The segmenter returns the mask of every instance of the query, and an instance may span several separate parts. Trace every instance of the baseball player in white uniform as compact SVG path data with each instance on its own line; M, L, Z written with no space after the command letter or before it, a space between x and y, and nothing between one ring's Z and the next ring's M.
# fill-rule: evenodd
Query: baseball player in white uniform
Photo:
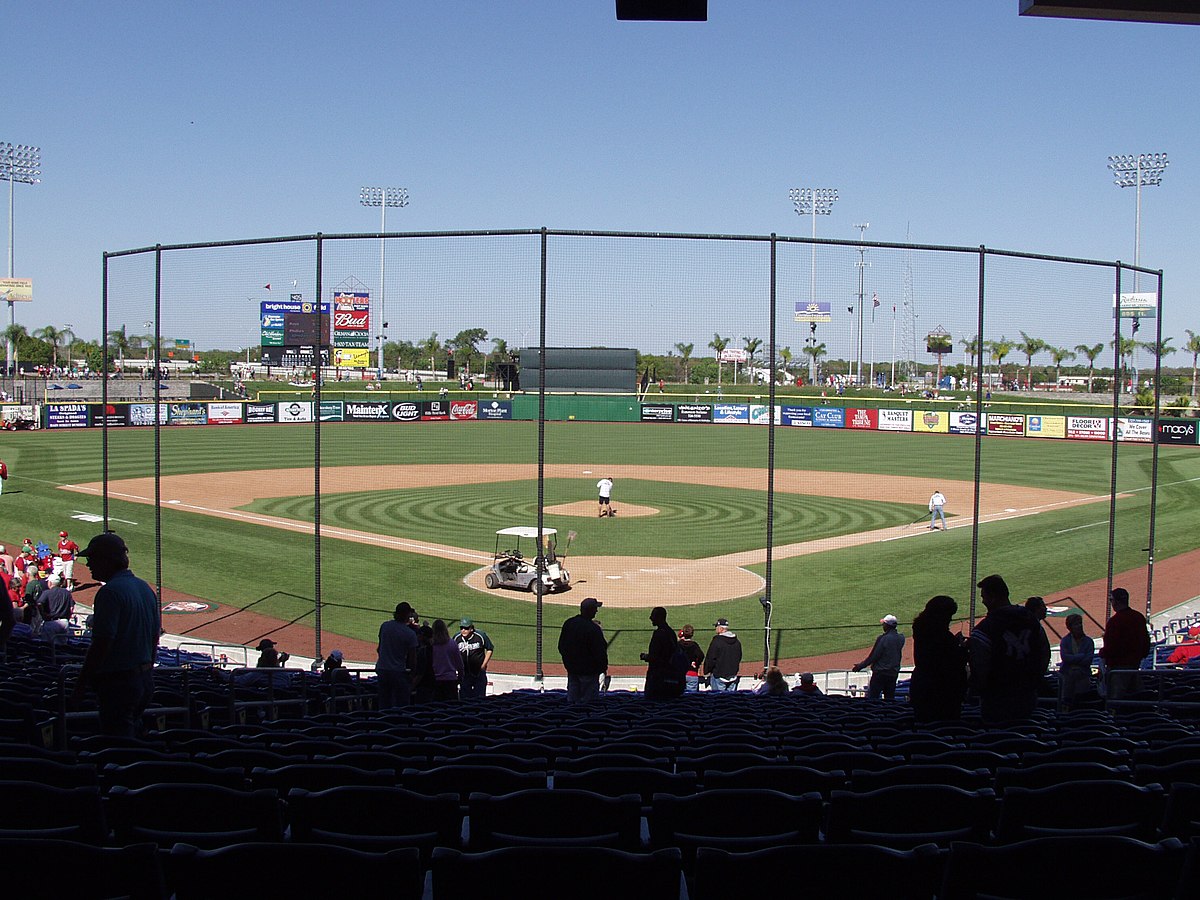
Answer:
M611 495L614 483L610 477L606 476L597 482L598 495L599 517L612 516Z

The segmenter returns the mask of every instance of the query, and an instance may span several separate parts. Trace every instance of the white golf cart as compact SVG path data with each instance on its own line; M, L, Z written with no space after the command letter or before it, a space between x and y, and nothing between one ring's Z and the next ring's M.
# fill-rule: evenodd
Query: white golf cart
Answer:
M540 546L537 526L517 526L497 530L493 564L484 579L487 589L508 588L532 592L536 590L539 563L544 552L545 567L542 576L543 594L568 590L570 577L563 564L556 552L556 528L542 528ZM526 541L525 547L533 555L527 558L522 550L522 538Z

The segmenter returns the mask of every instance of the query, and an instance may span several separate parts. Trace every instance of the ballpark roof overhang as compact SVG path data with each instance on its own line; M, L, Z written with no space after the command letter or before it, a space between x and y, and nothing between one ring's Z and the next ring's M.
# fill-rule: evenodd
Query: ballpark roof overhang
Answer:
M1020 0L1020 15L1033 16L1174 24L1200 24L1200 3L1195 0L1146 0L1140 3L1129 0Z

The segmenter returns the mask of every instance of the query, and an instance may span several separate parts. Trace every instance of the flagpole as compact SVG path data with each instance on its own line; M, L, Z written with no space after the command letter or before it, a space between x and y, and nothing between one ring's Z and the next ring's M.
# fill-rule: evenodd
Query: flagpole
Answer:
M896 347L896 306L893 304L893 328L892 343L891 366L891 384L894 389L895 386L895 369Z
M876 345L875 343L876 333L874 329L875 319L875 311L880 304L877 293L873 291L872 320L871 318L872 332L871 350L870 373L870 386L874 388L874 360Z

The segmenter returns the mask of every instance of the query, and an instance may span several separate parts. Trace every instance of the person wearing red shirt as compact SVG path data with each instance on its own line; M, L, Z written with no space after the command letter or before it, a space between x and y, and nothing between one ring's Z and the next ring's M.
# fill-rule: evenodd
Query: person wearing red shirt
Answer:
M74 590L79 584L73 577L73 571L75 559L80 549L74 541L70 539L66 531L60 531L57 551L62 563L61 576L67 590Z
M1111 674L1109 685L1109 696L1112 700L1125 698L1141 689L1141 682L1136 671L1149 652L1151 645L1146 617L1130 607L1128 591L1120 587L1112 589L1110 596L1113 612L1105 626L1103 646L1099 653L1107 670L1134 670Z
M1179 644L1167 659L1168 664L1186 666L1193 657L1200 656L1200 642L1191 641Z

